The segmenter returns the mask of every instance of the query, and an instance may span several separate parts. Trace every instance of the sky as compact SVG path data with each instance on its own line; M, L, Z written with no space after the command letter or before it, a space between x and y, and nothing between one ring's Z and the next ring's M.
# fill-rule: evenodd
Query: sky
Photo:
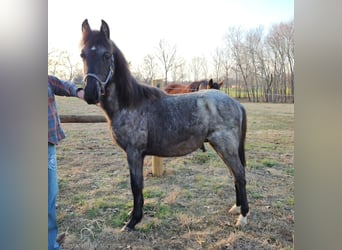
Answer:
M255 28L261 25L266 29L277 23L288 21L294 19L294 0L182 0L48 0L48 47L49 51L53 49L66 50L72 55L75 62L81 62L79 45L81 37L81 24L87 18L91 28L99 31L102 18L109 25L111 38L125 55L126 59L134 64L140 64L146 54L153 54L160 40L165 39L168 43L177 47L178 54L189 61L194 57L201 56L210 56L217 47L223 47L223 38L230 26L240 26L245 29Z

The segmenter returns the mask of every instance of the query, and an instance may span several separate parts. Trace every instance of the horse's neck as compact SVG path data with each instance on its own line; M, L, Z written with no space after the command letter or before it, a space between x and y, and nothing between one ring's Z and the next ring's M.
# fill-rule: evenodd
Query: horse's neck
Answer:
M106 114L109 118L113 118L113 116L119 112L119 105L118 100L116 96L116 92L115 83L111 83L111 84L106 90L106 94L103 98L101 102L101 106L104 111L106 112Z

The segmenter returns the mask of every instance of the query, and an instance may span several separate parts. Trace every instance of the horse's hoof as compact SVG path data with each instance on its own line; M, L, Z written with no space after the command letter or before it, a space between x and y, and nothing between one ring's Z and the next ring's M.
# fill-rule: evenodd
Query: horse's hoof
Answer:
M240 214L240 206L236 206L236 205L235 203L229 211L229 213L234 214Z
M125 225L126 226L122 227L123 228L119 231L124 232L130 232L134 231L134 228L130 228Z
M240 214L237 221L235 225L237 227L241 227L247 225L247 216L245 216L245 217Z

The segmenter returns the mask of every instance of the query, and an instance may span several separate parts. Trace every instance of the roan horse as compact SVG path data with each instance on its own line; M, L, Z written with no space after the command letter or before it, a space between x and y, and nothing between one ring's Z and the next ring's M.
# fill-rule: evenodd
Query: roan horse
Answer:
M189 93L201 90L210 89L215 89L219 90L224 82L222 81L219 83L213 82L212 78L208 81L204 80L192 82L192 83L186 85L174 83L167 84L164 88L164 92L165 91L169 94L180 94ZM205 148L204 143L200 147L203 152L207 152Z
M85 92L84 99L89 104L99 104L104 111L111 129L113 139L126 153L129 167L131 187L133 195L133 210L127 223L122 229L129 231L134 229L136 224L140 222L143 216L143 163L145 155L153 155L163 157L171 157L185 155L195 150L205 141L209 142L228 167L234 177L236 194L236 204L228 211L232 213L240 213L236 226L247 224L247 215L249 210L246 192L244 143L246 131L246 113L242 105L225 94L215 90L202 91L181 95L169 95L160 89L141 84L132 76L123 54L110 38L110 31L106 22L102 20L101 29L92 31L86 19L82 24L81 56L84 64L85 82Z
M223 81L222 81L219 83L213 82L212 78L208 81L204 80L200 81L196 81L186 85L182 84L172 83L168 84L164 87L164 91L165 91L169 94L177 94L188 93L206 89L217 89L219 90L223 83Z

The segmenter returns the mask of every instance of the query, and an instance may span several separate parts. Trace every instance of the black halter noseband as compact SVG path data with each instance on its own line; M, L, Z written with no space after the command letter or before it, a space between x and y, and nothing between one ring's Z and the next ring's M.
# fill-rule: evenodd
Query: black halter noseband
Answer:
M110 79L113 75L114 71L114 57L112 54L111 60L110 67L106 78L105 81L102 81L96 74L92 73L87 73L84 78L84 82L86 82L86 80L88 77L92 77L96 79L100 84L100 86L102 94L103 96L105 93L105 88Z

